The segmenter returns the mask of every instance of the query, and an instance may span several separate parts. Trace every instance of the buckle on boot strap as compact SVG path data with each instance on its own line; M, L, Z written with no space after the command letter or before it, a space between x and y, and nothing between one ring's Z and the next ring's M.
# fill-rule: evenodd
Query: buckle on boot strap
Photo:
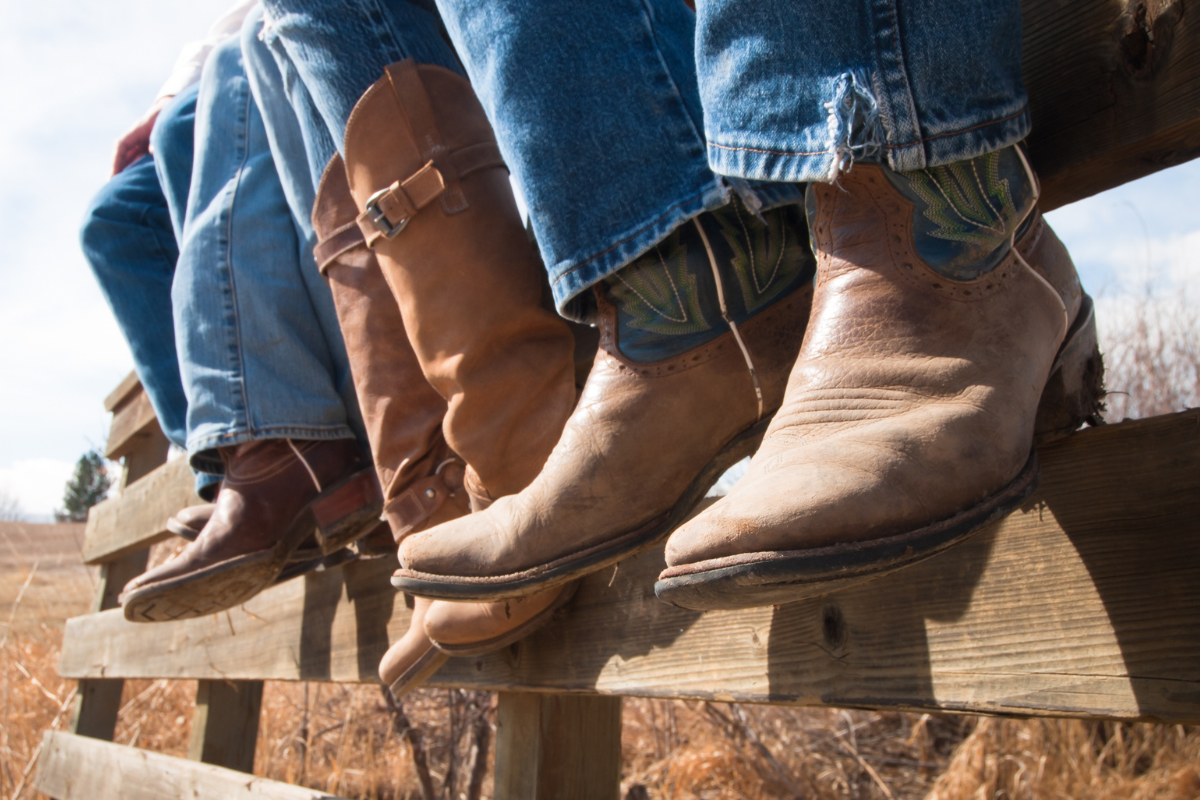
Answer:
M397 181L372 195L366 202L364 212L358 216L357 221L370 247L380 236L391 240L401 232L418 212L442 194L446 188L443 176L432 160L403 182Z

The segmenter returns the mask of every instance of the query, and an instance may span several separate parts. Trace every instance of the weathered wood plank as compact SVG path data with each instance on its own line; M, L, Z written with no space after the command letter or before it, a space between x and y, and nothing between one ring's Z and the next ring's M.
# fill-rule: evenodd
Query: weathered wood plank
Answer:
M263 690L263 681L247 681L201 680L198 685L188 756L190 759L247 773L253 772L255 754Z
M126 455L142 445L143 440L157 436L163 437L154 410L144 389L138 384L135 390L125 397L113 411L113 416L106 445L106 458L117 459Z
M182 508L202 502L194 490L193 475L184 458L178 458L163 465L131 485L118 497L106 500L92 507L89 513L83 550L84 563L93 564L112 560L160 541L170 535L165 526L168 519Z
M113 412L117 407L124 400L137 389L141 389L140 380L136 372L132 370L104 400L104 409L108 412Z
M165 798L188 798L192 800L335 800L339 799L320 791L254 777L245 773L61 732L48 731L45 735L34 784L38 790L58 800L161 800Z
M500 692L498 702L494 792L495 800L617 800L620 792L621 758L621 698L572 695Z
M114 735L123 689L123 679L81 679L69 728L73 733L110 741ZM119 593L128 581L145 571L148 560L148 551L141 550L132 552L101 565L100 576L92 610L96 612L117 608ZM120 487L123 491L161 465L166 460L167 450L163 445L165 438L160 442L151 438L142 440L139 446L125 455Z
M1200 452L1200 410L1091 430L1043 450L1043 487L1021 511L942 556L883 579L833 596L771 608L700 614L668 606L654 599L651 585L663 561L659 548L586 580L576 598L555 622L517 646L481 659L453 660L435 678L440 685L519 691L575 692L1002 714L1062 715L1200 722ZM382 561L355 563L273 588L230 614L171 624L133 625L114 612L69 620L60 670L65 677L97 676L370 681L388 638L396 639L408 625L408 611L386 584L390 566Z
M1033 128L1029 141L1031 155L1042 182L1042 209L1048 210L1200 156L1200 14L1184 14L1184 0L1023 0L1024 53L1023 70L1031 105Z

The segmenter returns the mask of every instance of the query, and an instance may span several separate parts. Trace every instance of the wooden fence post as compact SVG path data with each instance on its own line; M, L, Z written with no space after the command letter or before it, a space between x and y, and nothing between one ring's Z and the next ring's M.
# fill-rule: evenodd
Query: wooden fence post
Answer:
M495 765L495 800L617 800L620 788L621 764L621 697L531 693L500 692L498 705Z
M113 739L124 681L120 679L84 679L79 682L78 693L70 730L77 734L109 741ZM138 435L136 443L124 456L124 464L120 486L122 490L166 462L170 444L156 423ZM150 553L144 549L102 565L93 613L118 607L118 594L128 581L145 571Z
M188 757L193 760L250 773L253 769L263 688L263 681L233 681L201 680L198 687Z

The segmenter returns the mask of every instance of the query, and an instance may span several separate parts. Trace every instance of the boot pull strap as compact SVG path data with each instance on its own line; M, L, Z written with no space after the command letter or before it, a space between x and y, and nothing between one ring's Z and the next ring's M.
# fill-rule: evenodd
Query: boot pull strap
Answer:
M318 241L314 248L314 256L321 274L325 275L329 265L345 252L365 243L365 236L356 219L339 227L328 236Z
M444 197L449 188L444 172L447 164L457 176L464 177L479 170L505 167L496 142L483 142L465 147L452 153L444 153L439 161L429 161L413 175L403 181L398 181L372 195L365 204L365 209L355 221L368 246L372 247L379 238L394 239L419 211L439 197Z
M466 209L468 205L459 185L459 176L454 164L447 159L448 151L437 124L437 118L415 59L408 58L385 68L399 106L407 120L414 140L420 149L421 157L427 161L436 163L443 176L445 188L441 199L444 211L449 215Z
M386 502L384 508L383 518L389 525L397 542L431 517L456 491L446 479L443 468L453 463L461 463L458 459L452 458L441 463L433 474L412 483L406 491Z

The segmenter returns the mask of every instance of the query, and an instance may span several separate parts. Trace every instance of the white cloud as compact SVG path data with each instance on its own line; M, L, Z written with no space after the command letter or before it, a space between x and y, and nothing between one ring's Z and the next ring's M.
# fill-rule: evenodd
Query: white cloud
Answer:
M49 519L55 509L61 507L65 486L73 473L75 463L46 458L38 458L17 462L9 468L0 469L0 492L17 501L23 514L30 518L36 517L44 521Z

